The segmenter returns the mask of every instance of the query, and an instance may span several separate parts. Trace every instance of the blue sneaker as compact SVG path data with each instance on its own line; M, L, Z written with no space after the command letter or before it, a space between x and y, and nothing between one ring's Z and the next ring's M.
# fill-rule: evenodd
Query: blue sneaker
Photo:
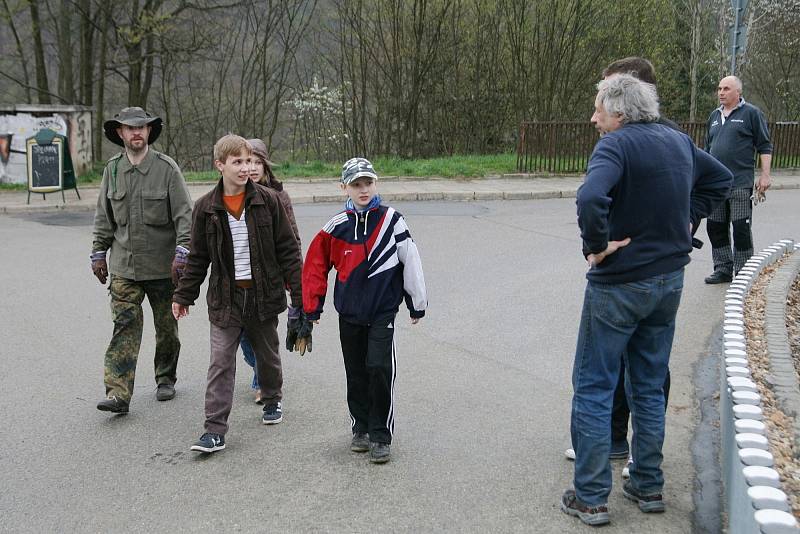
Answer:
M266 405L263 411L262 422L267 425L280 423L282 420L282 405L280 401L274 403L270 403Z
M211 433L205 433L189 448L193 451L196 451L210 453L225 449L225 441L223 435Z

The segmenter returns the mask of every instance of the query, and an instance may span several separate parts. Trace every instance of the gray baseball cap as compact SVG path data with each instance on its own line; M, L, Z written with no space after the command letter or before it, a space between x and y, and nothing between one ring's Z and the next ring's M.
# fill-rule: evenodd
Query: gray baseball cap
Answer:
M376 181L378 177L370 161L364 158L357 157L351 159L344 163L342 170L341 183L346 185L361 177L369 177Z

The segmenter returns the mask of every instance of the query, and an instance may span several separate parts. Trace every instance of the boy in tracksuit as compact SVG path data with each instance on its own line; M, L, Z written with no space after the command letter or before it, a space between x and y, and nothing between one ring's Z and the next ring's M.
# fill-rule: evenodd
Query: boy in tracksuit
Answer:
M194 207L188 263L173 296L173 314L177 320L188 314L197 297L210 265L211 269L207 295L211 351L205 402L205 431L190 450L209 453L224 449L229 415L231 411L235 378L236 353L242 333L246 333L255 352L258 378L264 403L263 424L274 424L282 419L281 397L282 375L279 363L278 315L287 308L285 287L289 287L293 307L301 306L301 264L300 249L288 217L276 192L252 182L249 177L253 164L252 148L244 138L229 133L214 145L215 166L222 176L216 187L197 201ZM310 329L306 333L310 343Z
M370 462L383 463L389 461L394 422L394 383L395 377L394 322L400 304L404 298L414 325L426 314L427 298L420 256L403 217L392 208L381 204L376 185L377 176L371 163L363 158L352 158L343 165L341 187L348 196L344 211L334 216L313 239L307 253L302 276L304 313L309 321L319 321L327 291L328 274L332 266L337 272L334 290L334 304L339 316L339 329L347 380L347 399L352 425L351 451L370 452Z

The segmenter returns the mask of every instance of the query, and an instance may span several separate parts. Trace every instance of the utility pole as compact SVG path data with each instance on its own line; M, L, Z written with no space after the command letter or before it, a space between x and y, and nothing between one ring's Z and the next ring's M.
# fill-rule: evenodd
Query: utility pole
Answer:
M746 25L742 24L742 19L747 6L748 0L731 0L731 5L734 11L734 22L731 28L731 64L730 75L735 75L737 53L744 53L746 46L746 41L747 29Z

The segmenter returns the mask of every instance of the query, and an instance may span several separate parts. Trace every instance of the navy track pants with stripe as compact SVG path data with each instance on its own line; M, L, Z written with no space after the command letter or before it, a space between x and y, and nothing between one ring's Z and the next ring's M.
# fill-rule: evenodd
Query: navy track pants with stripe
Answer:
M395 312L377 318L371 325L357 325L339 318L339 330L347 381L347 399L353 433L368 433L371 442L391 443L394 427L394 383L396 375L395 362L394 331Z

